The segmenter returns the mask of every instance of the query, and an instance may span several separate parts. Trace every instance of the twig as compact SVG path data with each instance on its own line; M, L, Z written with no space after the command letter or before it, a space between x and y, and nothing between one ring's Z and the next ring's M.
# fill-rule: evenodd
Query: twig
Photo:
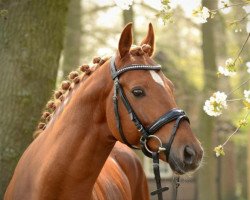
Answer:
M235 133L237 133L239 130L243 125L241 123L236 129L227 139L222 145L223 146L225 146L227 143ZM249 111L244 118L243 120L247 120L249 113Z
M219 8L212 10L211 11L211 12L215 12L223 9L231 7L235 7L245 5L249 4L247 3L249 2L245 2L243 3L238 3L229 5Z
M250 33L248 33L248 35L243 45L238 53L237 57L235 59L233 64L235 65L236 61L239 59L240 55L242 52L246 44L247 43L250 36Z
M235 20L231 22L230 23L230 24L234 24L239 23L245 20L245 18L246 20L249 14L250 16L250 13L247 13L245 16L239 19Z
M231 99L225 100L228 102L239 101L244 99L242 98L238 98L240 99Z
M236 88L228 93L227 92L227 96L239 89L240 87L244 85L249 81L250 81L250 78L248 79L241 84Z

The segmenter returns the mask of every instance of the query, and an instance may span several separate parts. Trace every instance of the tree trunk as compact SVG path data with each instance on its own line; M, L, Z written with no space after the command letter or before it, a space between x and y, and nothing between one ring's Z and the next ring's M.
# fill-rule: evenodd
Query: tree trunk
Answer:
M0 165L1 170L0 183L0 200L3 195L18 160L20 156L32 139L32 135L41 113L41 111L49 97L51 96L51 91L54 87L57 73L59 59L62 48L65 18L67 10L68 0L56 1L45 0L41 1L30 0L26 1L12 0L5 0L0 2L0 10L6 10L8 15L0 18L0 67L1 71L0 76L0 111L0 139L1 142L0 147Z
M234 146L232 142L229 142L226 147L225 149L226 153L226 156L221 158L220 157L221 163L221 168L220 172L222 172L219 174L221 178L221 192L220 190L221 198L223 200L235 200L236 198L236 183L235 170L236 166L235 153Z
M214 118L210 117L201 109L199 118L200 120L199 125L199 129L200 139L205 152L205 163L203 167L199 171L198 183L199 191L199 199L206 200L217 200L216 189L216 162L215 157L213 152L214 140ZM208 22L202 25L202 48L204 68L204 82L203 97L207 98L211 95L213 91L215 91L217 86L216 81L216 56L214 40L214 25L212 20L208 20ZM217 3L216 1L202 0L203 5L213 10Z
M219 167L217 170L217 178L219 186L217 191L218 193L218 200L232 200L236 199L236 169L235 148L234 143L230 142L225 146L226 156L217 158L217 162ZM220 58L220 63L224 63L228 57L228 53L227 46L228 37L226 29L226 23L222 14L218 14L219 19L216 22L216 39L217 43L216 46L218 59L218 62ZM233 126L230 122L231 116L224 115L222 119L216 124L217 128L216 134L217 138L216 144L222 144L227 138L234 130ZM218 90L228 92L232 90L230 83L227 77L221 76L218 81Z
M81 47L81 40L83 31L82 30L81 19L82 21L82 16L81 1L79 0L71 0L69 4L69 8L68 12L66 29L65 34L64 43L63 58L62 69L64 77L68 75L71 71L80 65Z
M136 33L135 29L136 27L134 23L134 15L133 6L131 6L129 10L124 10L122 11L123 23L124 26L129 23L132 22L133 24L133 34L134 38L132 39L134 39L134 43L135 45L137 41L136 38Z
M250 200L250 129L248 132L248 139L247 154L247 170L248 168L247 173L247 199Z

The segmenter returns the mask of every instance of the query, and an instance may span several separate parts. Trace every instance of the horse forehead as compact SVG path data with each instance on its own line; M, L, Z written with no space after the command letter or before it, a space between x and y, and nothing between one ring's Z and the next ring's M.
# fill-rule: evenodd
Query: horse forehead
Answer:
M151 76L155 82L164 87L165 87L164 82L160 75L155 71L153 70L149 70Z

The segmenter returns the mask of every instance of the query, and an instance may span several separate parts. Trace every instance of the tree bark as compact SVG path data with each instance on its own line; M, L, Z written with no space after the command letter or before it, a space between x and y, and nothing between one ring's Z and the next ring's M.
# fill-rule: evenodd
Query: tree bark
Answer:
M248 132L248 139L247 154L247 170L248 168L247 173L247 199L250 200L250 141L249 143L250 139L250 129Z
M136 38L136 31L135 29L136 27L134 23L134 15L133 6L131 6L129 10L123 10L122 12L123 22L123 26L124 26L129 23L132 22L133 24L133 35L134 43L135 45L137 41Z
M205 152L205 163L203 167L199 170L198 183L199 191L199 195L198 199L207 200L217 200L216 189L216 162L215 157L213 152L214 130L214 118L210 117L201 109L199 118L200 120L199 125L199 129L200 139ZM215 91L217 86L216 79L216 56L214 34L214 25L212 20L208 20L208 22L202 25L202 48L204 71L204 82L203 97L207 98ZM203 5L213 10L218 1L203 0L202 3Z
M80 65L81 49L81 40L83 32L82 29L81 21L83 16L81 6L81 1L79 0L71 0L69 4L69 8L68 12L66 29L65 34L64 42L63 57L62 69L64 77L68 75L71 71Z
M236 175L235 171L236 168L235 149L234 143L230 142L225 146L226 156L222 157L216 159L219 169L217 169L217 178L219 186L217 191L218 195L218 200L232 200L236 199ZM226 29L226 23L222 14L218 14L219 19L216 22L216 39L217 43L216 46L217 52L217 56L221 59L220 63L224 63L228 56L228 52L227 45L228 37ZM223 119L217 122L216 126L218 127L216 132L217 138L216 144L222 144L227 138L234 130L233 124L231 125L229 116L224 115ZM221 76L218 81L218 90L227 92L232 90L231 85L227 77ZM221 134L220 132L221 129Z
M16 164L20 156L32 139L32 135L41 113L41 111L49 97L51 96L51 91L54 87L57 74L58 64L60 55L63 45L64 26L67 9L68 0L54 1L46 0L42 1L28 0L21 1L19 0L4 0L0 2L0 10L6 10L7 14L0 18L0 67L1 71L0 76L0 111L0 139L0 166L1 170L0 183L0 199L2 199L4 192L12 174Z

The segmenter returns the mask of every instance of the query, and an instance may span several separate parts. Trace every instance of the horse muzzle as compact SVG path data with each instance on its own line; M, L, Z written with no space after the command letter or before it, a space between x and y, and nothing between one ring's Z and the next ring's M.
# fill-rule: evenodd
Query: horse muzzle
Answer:
M192 172L199 168L200 165L202 160L203 154L203 150L201 147L195 148L190 145L187 145L177 151L175 151L175 148L173 148L169 155L168 160L168 162L171 168L175 173L181 175L190 172Z

